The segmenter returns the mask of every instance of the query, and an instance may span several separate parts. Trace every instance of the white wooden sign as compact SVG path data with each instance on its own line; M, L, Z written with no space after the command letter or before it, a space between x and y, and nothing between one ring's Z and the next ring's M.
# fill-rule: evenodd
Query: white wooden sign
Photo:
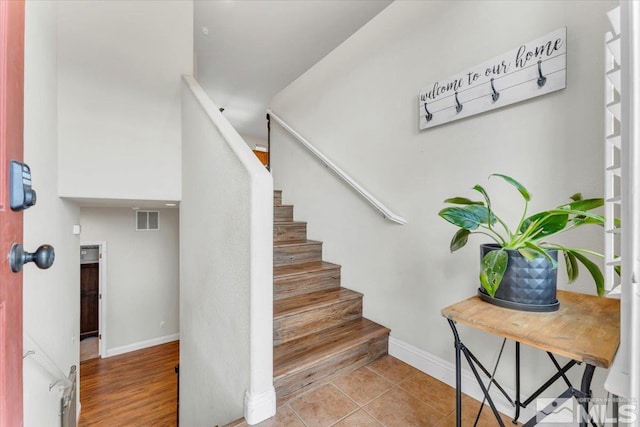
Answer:
M432 83L420 92L418 109L420 130L426 129L542 95L566 88L566 26L512 50L491 60L449 77Z

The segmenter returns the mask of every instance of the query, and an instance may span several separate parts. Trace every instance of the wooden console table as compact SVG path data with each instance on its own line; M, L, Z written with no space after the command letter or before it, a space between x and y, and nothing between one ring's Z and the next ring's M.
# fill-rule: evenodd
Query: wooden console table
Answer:
M619 322L620 300L563 291L558 291L559 311L547 313L524 312L500 307L481 301L479 297L475 296L445 308L441 312L450 324L454 337L456 352L456 393L457 427L461 427L461 355L466 358L500 426L505 427L477 369L481 369L489 378L493 377L462 342L456 327L456 322L514 341L516 345L516 400L511 399L495 380L490 380L516 408L514 423L519 418L520 407L525 407L557 380L563 378L568 388L558 399L574 397L578 399L582 408L581 426L587 426L589 401L591 397L590 384L596 367L609 368L619 345L620 327ZM547 352L558 372L553 376L525 401L520 402L520 347L521 343ZM585 364L580 391L573 387L564 373L580 362ZM553 405L548 406L524 425L529 426L535 425L536 421L553 410ZM564 367L560 367L553 354L572 359Z

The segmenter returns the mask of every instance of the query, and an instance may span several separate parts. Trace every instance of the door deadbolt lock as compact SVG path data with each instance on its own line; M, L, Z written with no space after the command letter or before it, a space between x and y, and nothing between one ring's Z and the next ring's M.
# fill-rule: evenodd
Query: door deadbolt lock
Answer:
M21 271L24 264L31 262L34 262L39 269L48 269L53 265L55 258L55 252L53 246L46 244L42 245L33 253L25 252L23 246L20 244L14 243L11 248L10 252L9 261L12 272L16 273Z
M36 204L36 192L32 188L32 182L31 171L28 165L15 161L10 161L10 206L12 210L18 212L27 209Z

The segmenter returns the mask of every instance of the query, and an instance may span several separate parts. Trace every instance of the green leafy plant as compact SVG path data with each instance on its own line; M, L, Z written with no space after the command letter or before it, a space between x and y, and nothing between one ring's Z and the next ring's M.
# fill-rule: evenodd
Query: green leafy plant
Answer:
M481 262L480 280L484 289L493 297L499 286L507 266L508 258L507 250L516 250L529 261L540 256L547 257L556 269L558 264L546 251L555 249L563 253L569 284L576 280L579 273L579 262L583 265L594 279L598 295L604 295L604 278L599 266L585 255L591 255L603 258L602 254L586 249L572 248L549 242L547 239L566 231L590 224L604 225L604 216L588 212L603 205L603 198L583 199L580 193L570 196L571 202L528 216L527 212L531 196L528 190L516 180L504 174L493 174L489 177L499 177L514 187L524 199L524 209L518 225L512 230L492 209L491 200L486 190L481 185L476 185L472 188L481 195L484 201L476 201L463 197L448 198L444 202L453 205L440 210L439 216L459 228L451 240L450 251L454 252L465 246L471 234L482 234L488 236L499 245L500 249L486 253Z

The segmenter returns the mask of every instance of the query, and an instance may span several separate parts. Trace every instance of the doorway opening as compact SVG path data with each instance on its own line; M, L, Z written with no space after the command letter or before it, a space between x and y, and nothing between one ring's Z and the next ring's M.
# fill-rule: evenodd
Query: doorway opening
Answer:
M80 253L80 362L87 360L103 357L106 339L105 332L105 321L104 316L105 312L106 268L106 242L87 242L81 244Z

